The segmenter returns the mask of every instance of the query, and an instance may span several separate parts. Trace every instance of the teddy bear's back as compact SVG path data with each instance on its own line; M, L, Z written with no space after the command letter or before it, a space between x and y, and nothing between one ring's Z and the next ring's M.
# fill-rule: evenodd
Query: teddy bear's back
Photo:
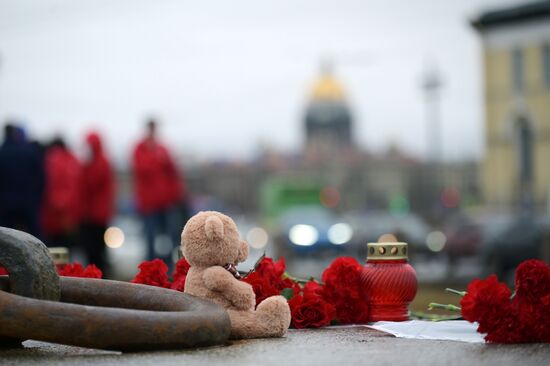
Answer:
M188 272L185 283L185 287L184 292L189 294L195 296L208 299L226 308L232 308L232 304L219 292L209 290L206 286L203 279L203 274L205 269L197 267L191 267Z

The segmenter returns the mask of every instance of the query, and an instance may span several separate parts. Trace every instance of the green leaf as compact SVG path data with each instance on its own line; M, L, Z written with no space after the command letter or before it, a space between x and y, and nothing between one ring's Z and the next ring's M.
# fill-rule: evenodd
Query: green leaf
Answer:
M285 288L281 291L281 295L287 299L288 300L290 300L294 295L294 290L291 288Z

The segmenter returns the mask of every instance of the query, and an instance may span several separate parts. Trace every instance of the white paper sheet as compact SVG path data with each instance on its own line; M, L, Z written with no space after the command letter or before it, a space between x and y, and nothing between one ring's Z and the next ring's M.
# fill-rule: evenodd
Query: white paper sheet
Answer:
M432 321L413 320L409 321L399 322L382 321L373 323L365 326L402 338L437 340L447 340L474 343L484 343L484 336L476 331L477 327L477 323L470 323L464 320L442 321L436 322Z

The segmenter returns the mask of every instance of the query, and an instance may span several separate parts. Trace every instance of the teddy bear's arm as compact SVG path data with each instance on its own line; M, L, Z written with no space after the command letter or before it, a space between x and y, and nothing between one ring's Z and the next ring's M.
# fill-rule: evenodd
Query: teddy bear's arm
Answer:
M203 273L204 283L206 287L213 291L219 292L237 308L243 310L253 309L255 305L255 295L250 285L234 278L233 275L223 268L218 266L207 268Z

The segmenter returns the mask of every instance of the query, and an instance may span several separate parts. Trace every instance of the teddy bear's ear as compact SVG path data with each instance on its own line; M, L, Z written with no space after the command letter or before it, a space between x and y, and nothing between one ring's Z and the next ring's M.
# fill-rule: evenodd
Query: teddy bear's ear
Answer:
M206 235L209 240L219 240L223 238L224 230L224 228L223 223L219 217L215 216L210 216L206 219L205 224L205 229Z

